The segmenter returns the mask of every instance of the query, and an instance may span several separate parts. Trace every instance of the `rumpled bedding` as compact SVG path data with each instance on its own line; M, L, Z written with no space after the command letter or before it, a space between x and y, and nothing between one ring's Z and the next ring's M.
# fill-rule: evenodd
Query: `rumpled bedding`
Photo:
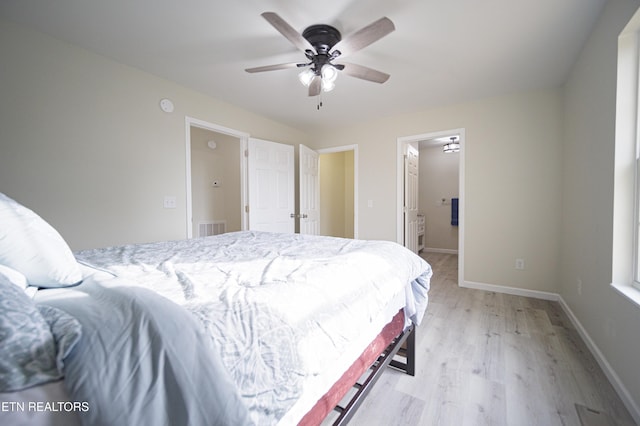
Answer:
M110 349L98 357L92 375L71 367L66 379L72 382L72 397L101 391L127 407L137 401L131 408L133 414L119 413L105 417L100 413L91 424L276 424L300 396L305 378L320 374L357 336L362 326L380 314L391 299L405 298L405 317L419 325L426 308L431 268L425 261L396 243L245 231L191 240L153 243L76 252L78 261L118 277L109 285L89 280L74 291L89 293L90 297L79 299L68 298L59 300L62 309L76 310L70 305L81 305L92 340L81 345L67 365L88 355L87 346L97 345ZM212 413L199 413L217 399L228 413L228 418L207 418ZM219 382L226 374L234 386L223 380L223 395L238 393L241 403L232 395L227 399L213 395L210 382ZM170 397L165 389L174 387L180 381L196 381ZM127 296L115 302L117 309L105 307L104 300L112 300L112 292ZM147 367L138 359L141 355L156 360ZM150 334L131 346L127 339ZM142 319L137 317L139 304L147 311ZM159 414L151 421L145 412L157 410ZM205 365L207 357L215 366L211 373ZM190 361L174 366L173 361L182 357ZM102 337L103 331L113 328L112 336ZM116 322L114 326L103 323L104 317ZM187 329L181 324L198 323ZM171 421L161 421L167 415L172 415ZM113 411L115 401L107 408Z
M82 424L95 426L108 425L168 426L177 425L251 425L245 404L237 393L226 367L222 365L215 343L203 333L202 327L190 314L165 298L153 292L117 278L99 280L89 276L80 286L66 289L42 290L37 294L37 303L43 306L53 306L74 316L82 326L82 337L65 360L65 386L71 401L86 403L86 408L77 412Z

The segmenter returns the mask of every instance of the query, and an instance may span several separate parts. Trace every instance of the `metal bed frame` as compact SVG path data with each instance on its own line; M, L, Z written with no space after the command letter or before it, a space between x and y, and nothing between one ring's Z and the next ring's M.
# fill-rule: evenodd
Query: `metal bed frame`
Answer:
M339 426L346 425L351 419L362 402L373 386L388 366L398 369L411 376L415 376L415 327L413 324L392 340L392 341L369 368L369 372L360 383L358 380L352 387L357 390L354 395L348 401L344 407L340 405L336 406L333 410L340 413L337 419L333 422L333 426ZM395 359L396 356L404 358L404 361Z

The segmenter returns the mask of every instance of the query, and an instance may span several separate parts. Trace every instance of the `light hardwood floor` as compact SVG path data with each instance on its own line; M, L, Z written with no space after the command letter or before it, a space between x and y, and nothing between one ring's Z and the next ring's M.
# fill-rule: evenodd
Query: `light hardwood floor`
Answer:
M415 378L392 369L384 373L351 421L351 426L370 425L575 425L600 424L631 425L635 424L595 360L558 303L529 298L457 287L457 255L428 253L424 255L434 270L425 322L417 328L417 364ZM576 407L577 403L586 415L581 423ZM589 423L587 416L601 423Z

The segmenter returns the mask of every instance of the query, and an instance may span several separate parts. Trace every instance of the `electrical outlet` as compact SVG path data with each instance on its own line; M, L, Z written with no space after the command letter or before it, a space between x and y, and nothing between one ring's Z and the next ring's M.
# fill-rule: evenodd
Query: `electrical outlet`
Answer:
M579 278L577 278L577 292L579 296L582 296L582 280Z
M525 263L524 259L518 258L515 261L515 269L518 270L524 270L525 268Z

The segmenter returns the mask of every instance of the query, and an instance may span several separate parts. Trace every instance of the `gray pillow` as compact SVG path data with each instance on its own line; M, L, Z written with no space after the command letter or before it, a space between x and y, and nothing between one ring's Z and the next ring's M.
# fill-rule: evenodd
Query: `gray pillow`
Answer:
M62 361L79 339L81 330L80 325L73 317L55 308L46 306L39 307L15 284L4 275L0 275L0 392L15 391L63 378Z

